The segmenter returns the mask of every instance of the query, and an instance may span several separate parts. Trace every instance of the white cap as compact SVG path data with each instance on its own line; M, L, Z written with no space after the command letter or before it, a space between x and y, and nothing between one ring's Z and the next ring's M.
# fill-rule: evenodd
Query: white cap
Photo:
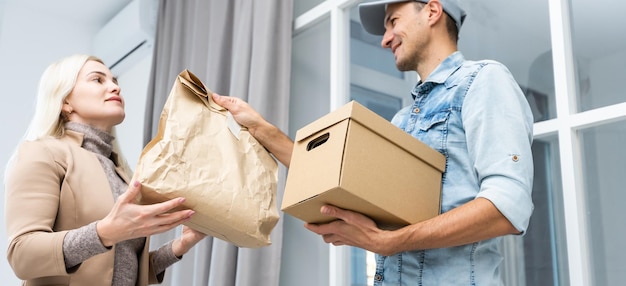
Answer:
M362 25L367 32L377 35L383 35L385 31L384 23L386 8L388 4L412 1L410 0L384 0L380 1L376 1L359 4L359 14ZM465 12L459 5L458 0L439 0L443 9L456 23L457 29L460 31L461 26L466 16ZM411 0L428 4L429 0Z

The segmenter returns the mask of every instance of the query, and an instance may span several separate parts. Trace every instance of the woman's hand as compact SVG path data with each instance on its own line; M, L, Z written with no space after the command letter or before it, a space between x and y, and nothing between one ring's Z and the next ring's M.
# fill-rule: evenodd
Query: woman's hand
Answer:
M208 235L201 232L195 230L187 226L183 226L182 231L182 235L177 239L173 242L172 247L173 252L177 257L181 257L200 241Z
M136 204L137 196L140 192L141 188L141 184L137 182L133 182L127 191L119 197L113 208L105 218L98 222L96 228L99 236L104 246L109 247L121 241L142 237L146 237L167 231L181 224L190 218L195 212L191 210L186 210L170 212L173 209L179 206L184 202L184 198L176 198L160 203L149 205L142 205Z

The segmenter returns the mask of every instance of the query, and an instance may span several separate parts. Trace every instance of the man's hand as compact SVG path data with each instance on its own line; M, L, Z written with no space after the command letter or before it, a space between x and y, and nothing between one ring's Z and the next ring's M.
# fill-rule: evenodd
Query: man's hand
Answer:
M385 241L391 232L379 229L374 221L367 217L359 213L328 205L321 206L320 212L325 215L334 217L339 219L325 224L316 224L306 223L305 226L309 230L321 235L326 243L331 243L336 246L344 245L355 246L376 253L383 255L390 255L392 250L387 248Z
M241 125L247 128L249 133L267 149L280 162L287 167L289 166L293 149L293 141L284 133L275 126L267 121L255 110L246 102L236 97L222 96L213 92L212 98L217 104L229 110L235 120Z
M233 116L235 120L241 125L247 128L251 135L256 137L255 133L260 126L268 124L264 118L246 102L238 98L229 96L222 96L213 92L212 98L217 104L227 109Z

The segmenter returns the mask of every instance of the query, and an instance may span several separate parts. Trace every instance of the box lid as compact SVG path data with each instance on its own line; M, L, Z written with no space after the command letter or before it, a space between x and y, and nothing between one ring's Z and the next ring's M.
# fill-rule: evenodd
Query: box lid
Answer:
M355 101L351 102L324 116L324 120L317 120L299 129L296 134L295 139L297 142L305 139L319 131L347 119L355 120L373 132L393 142L401 148L417 157L422 159L430 165L443 173L445 170L445 156L435 150L429 146L392 124L384 118ZM389 128L390 124L393 128Z

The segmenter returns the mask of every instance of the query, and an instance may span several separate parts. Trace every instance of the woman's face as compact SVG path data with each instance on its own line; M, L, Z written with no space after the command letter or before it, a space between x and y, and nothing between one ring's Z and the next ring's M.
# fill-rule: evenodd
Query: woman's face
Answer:
M75 86L65 100L62 111L66 114L69 121L77 122L89 125L105 131L110 132L113 126L121 123L125 117L124 104L123 98L120 95L120 88L117 83L110 70L104 65L96 61L87 61L80 71L77 78Z

